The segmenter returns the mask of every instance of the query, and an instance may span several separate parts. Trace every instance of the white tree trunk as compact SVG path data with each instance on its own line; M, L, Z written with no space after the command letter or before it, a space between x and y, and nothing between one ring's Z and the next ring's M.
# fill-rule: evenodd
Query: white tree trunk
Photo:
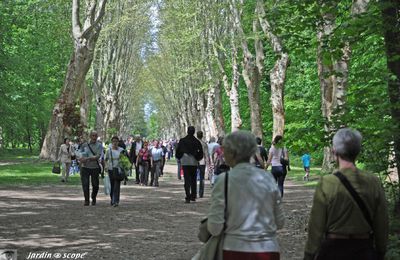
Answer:
M326 141L330 143L334 134L338 128L345 126L345 123L341 121L345 112L346 102L346 95L348 79L348 72L351 50L349 43L345 41L344 46L341 50L342 54L340 58L336 59L332 54L333 50L326 48L326 43L330 42L335 26L336 18L334 9L336 8L338 2L320 0L320 4L325 12L321 14L322 19L317 26L317 37L318 43L317 54L318 74L320 83L321 97L321 106L322 114L325 119L325 123L324 128ZM322 170L326 172L331 172L335 166L335 158L332 151L331 145L324 147L324 156ZM368 6L369 0L354 0L351 8L353 19L356 19L358 15L366 11ZM330 59L326 59L327 55Z
M79 0L73 0L72 13L72 27L74 42L74 51L68 67L64 84L59 98L54 106L47 133L43 143L40 155L40 159L46 159L55 160L57 155L59 145L61 144L65 133L65 129L75 127L70 125L65 114L65 108L72 106L77 103L77 94L81 93L82 86L93 59L94 50L100 31L100 22L104 14L107 0L93 1L87 3L86 17L83 29L79 17ZM99 8L96 10L97 5Z

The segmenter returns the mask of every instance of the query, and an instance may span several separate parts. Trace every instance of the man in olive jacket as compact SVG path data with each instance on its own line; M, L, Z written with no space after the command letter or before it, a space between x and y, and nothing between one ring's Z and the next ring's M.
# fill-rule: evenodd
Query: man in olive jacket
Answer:
M194 126L189 126L187 132L187 136L179 140L176 151L176 158L180 160L183 169L184 175L184 186L186 195L185 199L185 203L189 203L196 200L197 188L197 181L196 174L199 162L203 157L203 151L202 146L199 140L194 136L195 130Z

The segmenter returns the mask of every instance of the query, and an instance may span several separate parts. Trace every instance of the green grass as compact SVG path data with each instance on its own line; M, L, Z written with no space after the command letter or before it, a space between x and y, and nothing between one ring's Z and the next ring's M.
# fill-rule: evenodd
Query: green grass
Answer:
M53 174L51 172L53 164L46 162L33 161L35 162L29 162L6 165L0 166L0 186L17 185L54 185L61 184L60 179L60 175ZM80 178L79 173L78 175L70 176L67 185L80 185Z
M16 148L14 149L0 149L0 161L5 161L24 160L33 160L38 158L39 152L38 150L33 150L32 153L27 149L20 148Z
M296 182L304 184L306 186L311 187L315 187L317 184L320 178L320 170L316 168L311 168L310 170L310 174L309 181L304 181L303 178L305 174L304 169L301 167L291 166L291 171L288 171L286 178Z

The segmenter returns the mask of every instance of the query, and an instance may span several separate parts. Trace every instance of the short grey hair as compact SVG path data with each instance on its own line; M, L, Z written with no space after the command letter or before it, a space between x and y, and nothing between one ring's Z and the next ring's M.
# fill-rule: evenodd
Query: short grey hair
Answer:
M234 158L236 162L240 163L241 162L249 162L250 158L256 153L257 148L256 137L252 133L248 131L238 130L226 136L223 142L224 153L229 153Z
M343 159L347 161L354 162L358 154L360 153L362 140L362 136L359 131L348 128L343 128L336 132L333 138L333 147L337 155Z

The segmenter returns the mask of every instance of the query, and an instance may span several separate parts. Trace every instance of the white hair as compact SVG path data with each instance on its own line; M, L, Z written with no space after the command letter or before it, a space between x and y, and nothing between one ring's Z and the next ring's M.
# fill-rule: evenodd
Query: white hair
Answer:
M344 128L337 131L333 138L333 147L337 155L344 159L348 161L354 162L361 149L362 136L359 131L348 128Z
M224 142L223 140L224 153L228 153L232 155L236 162L248 162L252 156L256 153L257 147L256 138L251 132L247 131L240 130L232 133L225 137Z

